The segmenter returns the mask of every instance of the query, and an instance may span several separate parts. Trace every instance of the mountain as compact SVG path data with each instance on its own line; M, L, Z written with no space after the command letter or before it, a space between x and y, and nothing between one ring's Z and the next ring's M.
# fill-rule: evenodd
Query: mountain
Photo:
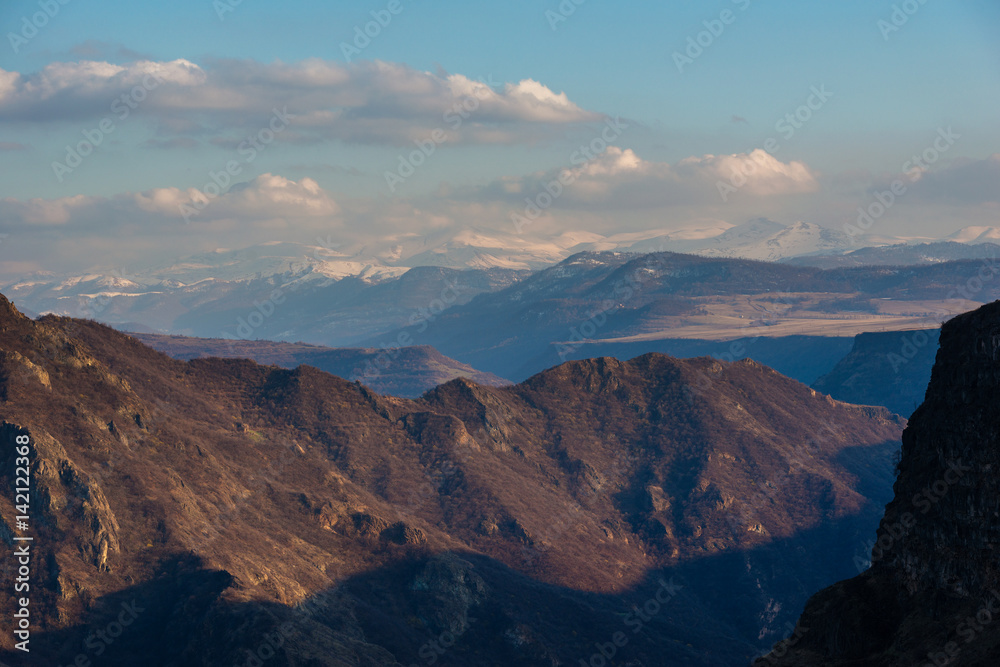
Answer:
M975 245L949 241L918 244L901 244L879 247L867 247L836 255L816 255L802 256L783 259L782 262L797 266L811 266L824 269L842 267L873 266L897 266L926 264L968 259L986 259L995 260L1000 258L1000 245L985 241Z
M376 392L396 396L414 398L439 385L461 377L486 386L503 386L511 383L494 375L480 372L469 366L448 358L428 346L413 346L390 350L366 348L329 348L298 343L193 338L152 334L131 333L130 335L150 347L182 361L208 357L251 359L262 365L275 365L290 369L305 364L352 381L358 381Z
M860 575L819 592L809 602L799 624L799 636L759 663L782 666L917 665L994 666L1000 656L1000 627L995 623L1000 597L1000 573L996 553L1000 539L1000 479L997 475L1000 422L995 402L1000 390L1000 361L996 352L1000 331L1000 301L948 321L941 329L939 350L924 402L914 413L904 433L894 497L888 505L871 549L872 566Z
M93 316L107 323L133 321L166 333L180 334L172 319L195 303L204 303L240 295L247 284L263 281L311 291L348 278L368 286L391 281L418 267L436 267L458 271L476 269L501 281L546 268L580 252L615 251L641 253L668 251L763 259L774 259L828 249L838 233L805 222L787 226L761 219L735 226L718 220L699 221L678 229L604 235L585 231L565 232L551 238L507 231L470 228L427 234L406 233L385 237L374 244L329 238L310 243L272 242L239 249L217 249L147 267L104 267L83 275L63 275L43 271L3 286L3 291L21 305L37 312Z
M693 251L697 254L713 257L735 257L765 261L774 261L795 256L846 250L857 243L844 232L811 223L799 222L787 226L764 219L758 219L732 228Z
M11 550L29 535L30 656L15 650L13 633L0 634L0 659L10 664L199 665L547 665L610 661L633 664L740 665L784 633L810 592L849 574L853 544L871 532L888 494L892 458L903 423L885 410L841 404L754 362L682 361L652 353L626 363L608 359L569 362L512 387L485 387L459 378L414 401L383 396L306 365L290 370L237 359L174 360L103 324L51 316L29 321L0 297L0 534ZM28 507L16 508L16 467L27 467ZM7 586L0 590L0 612L9 619L22 605Z
M977 226L969 226L962 229L945 238L948 240L968 244L991 243L1000 242L1000 228L995 227Z
M851 351L828 373L811 384L813 388L845 402L864 405L881 405L900 415L910 415L923 401L938 347L940 329L897 332L873 332L860 334L855 338Z
M344 346L412 322L428 320L455 304L465 303L479 293L508 286L523 274L505 269L461 270L436 267L421 267L405 271L402 275L380 279L353 276L336 279L318 271L261 273L250 278L230 280L200 279L201 272L210 270L199 264L194 283L162 281L157 271L141 276L89 276L78 279L50 282L22 281L11 287L12 300L30 304L32 311L94 319L122 328L193 336L249 340L260 339L315 342L333 346Z
M415 339L471 366L516 381L568 359L595 356L595 351L625 358L650 350L676 351L689 346L675 341L703 341L697 353L735 359L756 354L741 343L758 337L783 338L796 347L787 349L792 358L802 359L824 341L807 341L806 336L830 340L829 364L806 367L801 378L810 381L829 371L846 350L843 341L868 330L933 328L947 315L1000 296L1000 284L990 266L973 259L914 267L862 267L825 270L738 259L711 258L671 253L632 254L605 252L579 254L499 290L481 294L419 327L419 335L411 326L360 342L371 347L412 331Z
M704 339L662 339L631 342L593 342L570 349L561 349L531 361L537 365L560 363L561 358L572 360L606 356L626 360L651 352L661 353L680 358L707 356L729 361L747 358L767 366L786 376L810 385L833 370L851 350L854 339L850 337L818 336L772 336L760 335L723 341ZM840 400L853 401L833 395Z

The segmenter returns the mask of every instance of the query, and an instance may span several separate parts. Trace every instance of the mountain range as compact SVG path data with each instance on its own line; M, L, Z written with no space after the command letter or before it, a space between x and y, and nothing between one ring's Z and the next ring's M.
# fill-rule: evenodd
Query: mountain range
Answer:
M467 303L448 310L419 329L418 341L471 366L517 381L562 361L603 355L628 358L644 351L680 352L685 349L722 358L741 358L772 346L752 344L759 337L783 339L788 345L770 355L769 361L785 355L788 369L799 368L799 379L810 382L824 374L848 352L855 334L878 329L912 330L931 328L949 315L1000 296L1000 284L982 261L968 260L909 267L861 267L826 270L780 264L667 253L640 255L609 253L582 253L497 291L482 293ZM390 343L411 329L401 329L363 341L367 347ZM963 289L975 278L977 290ZM829 343L829 351L817 353L817 349Z
M308 366L286 369L239 359L175 360L97 322L48 315L33 322L0 297L0 489L0 532L11 549L13 535L31 534L31 664L190 665L248 664L258 660L275 665L554 665L615 659L616 664L744 664L786 633L811 592L852 574L855 546L872 533L889 493L893 458L904 422L884 409L841 404L752 361L679 360L654 353L626 362L608 358L567 362L513 386L496 388L458 378L414 400L388 397ZM13 523L17 458L26 458L31 489L28 526ZM2 661L25 665L9 634L2 635ZM19 604L6 587L0 594L0 610L9 619Z
M610 251L639 254L670 252L773 261L780 260L821 267L907 263L982 258L986 251L975 246L1000 241L1000 229L983 227L966 228L935 244L933 239L868 236L851 238L842 232L806 222L785 225L761 218L738 225L709 220L677 230L654 230L605 236L591 232L564 232L553 239L493 230L468 229L431 235L403 235L388 237L375 246L335 242L334 237L318 238L312 243L273 242L240 249L219 249L148 267L111 266L85 275L62 275L49 271L26 276L2 286L4 293L31 311L76 316L92 312L117 324L129 310L146 313L147 325L164 333L171 320L148 316L150 296L182 303L213 298L237 289L236 285L262 280L310 288L349 278L369 285L394 280L414 267L435 267L458 270L475 269L485 271L501 282L549 267L577 253ZM167 309L176 316L177 305Z

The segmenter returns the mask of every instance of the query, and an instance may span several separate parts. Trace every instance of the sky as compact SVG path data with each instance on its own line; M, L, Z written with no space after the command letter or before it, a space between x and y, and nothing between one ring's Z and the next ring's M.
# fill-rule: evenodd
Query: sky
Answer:
M735 223L763 216L785 224L804 221L847 232L875 202L889 203L864 232L887 236L942 238L964 227L999 225L1000 197L1000 6L995 2L844 0L834 3L746 0L701 2L511 1L480 6L450 1L190 0L148 4L115 0L3 0L0 13L0 277L128 263L153 263L217 248L271 241L313 242L319 238L361 242L446 234L470 227L541 239L568 233L614 234Z

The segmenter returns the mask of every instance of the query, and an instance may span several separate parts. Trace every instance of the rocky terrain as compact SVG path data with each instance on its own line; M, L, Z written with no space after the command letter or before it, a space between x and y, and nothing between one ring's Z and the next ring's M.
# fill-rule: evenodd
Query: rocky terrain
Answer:
M572 665L586 662L631 665L740 665L787 633L809 593L851 574L856 545L873 531L888 493L902 421L885 410L842 404L754 362L723 363L707 358L682 361L653 353L625 363L609 358L565 363L511 387L487 387L459 378L415 400L388 397L305 365L291 370L234 359L175 360L99 323L51 316L29 321L0 297L0 536L11 551L17 536L32 536L30 575L31 653L26 660L8 633L0 637L0 659L10 664L197 665ZM16 525L16 471L28 457L30 489L28 529ZM0 589L0 612L9 619L19 604L8 585ZM30 440L24 456L14 446Z
M996 403L1000 388L1000 301L952 319L941 328L940 346L925 400L913 415L903 435L903 448L892 502L887 506L872 551L872 566L861 575L823 590L811 599L798 625L805 630L792 646L782 646L760 665L803 666L996 665L1000 656L1000 565L996 556L1000 547L1000 488L998 444L1000 424Z

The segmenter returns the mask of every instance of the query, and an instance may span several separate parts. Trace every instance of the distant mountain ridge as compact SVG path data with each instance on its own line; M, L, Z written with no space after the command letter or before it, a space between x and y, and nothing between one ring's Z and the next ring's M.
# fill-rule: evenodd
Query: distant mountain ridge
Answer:
M811 384L813 388L840 400L855 404L884 406L901 416L909 416L923 401L938 348L940 329L897 332L874 332L861 334L855 338L851 351L828 373Z
M420 341L465 364L518 381L576 355L586 357L591 346L606 353L615 345L633 354L643 342L653 347L675 338L685 325L695 332L683 338L705 341L710 333L717 342L713 355L743 357L746 352L731 353L732 340L774 335L783 321L806 325L829 317L834 324L818 329L820 337L843 339L853 337L838 333L838 322L864 321L871 329L896 320L878 310L891 303L913 313L898 321L903 328L926 328L941 320L943 310L964 307L966 302L957 298L957 289L982 272L982 261L967 260L914 267L856 267L825 270L756 261L665 253L642 255L608 252L580 253L551 268L536 273L505 288L480 295L461 306L445 311L421 332ZM982 280L977 291L969 293L971 306L1000 296L1000 279ZM396 338L395 332L368 340L369 345ZM785 337L803 335L793 329Z
M181 361L210 357L251 359L262 365L275 365L290 369L305 364L351 381L357 381L379 393L409 398L415 398L440 385L461 377L485 386L504 386L512 383L502 378L483 372L444 356L429 346L412 346L391 350L367 348L335 348L282 342L209 339L154 334L130 333L132 337L155 349Z
M609 251L641 253L664 251L774 261L802 255L841 253L856 248L857 244L884 245L894 240L881 238L851 239L841 232L803 221L785 225L762 218L735 225L719 221L696 222L682 229L621 233L606 236L591 232L566 232L552 238L534 237L509 231L470 229L427 235L403 234L369 245L336 242L332 237L311 243L272 242L239 249L222 249L165 262L151 268L116 267L82 275L58 275L51 272L32 275L2 286L5 293L19 301L23 299L37 311L67 314L77 305L59 306L42 295L114 298L157 290L204 288L204 282L237 283L272 278L322 284L350 277L372 284L396 279L412 268L422 266L504 272L514 275L547 268L576 253ZM975 229L976 239L992 234L988 228Z
M794 257L782 260L783 263L799 266L811 266L824 269L843 267L882 266L910 266L959 260L978 259L1000 260L1000 246L988 240L974 245L948 241L944 242L917 244L904 244L876 247L861 248L844 254L814 255Z

